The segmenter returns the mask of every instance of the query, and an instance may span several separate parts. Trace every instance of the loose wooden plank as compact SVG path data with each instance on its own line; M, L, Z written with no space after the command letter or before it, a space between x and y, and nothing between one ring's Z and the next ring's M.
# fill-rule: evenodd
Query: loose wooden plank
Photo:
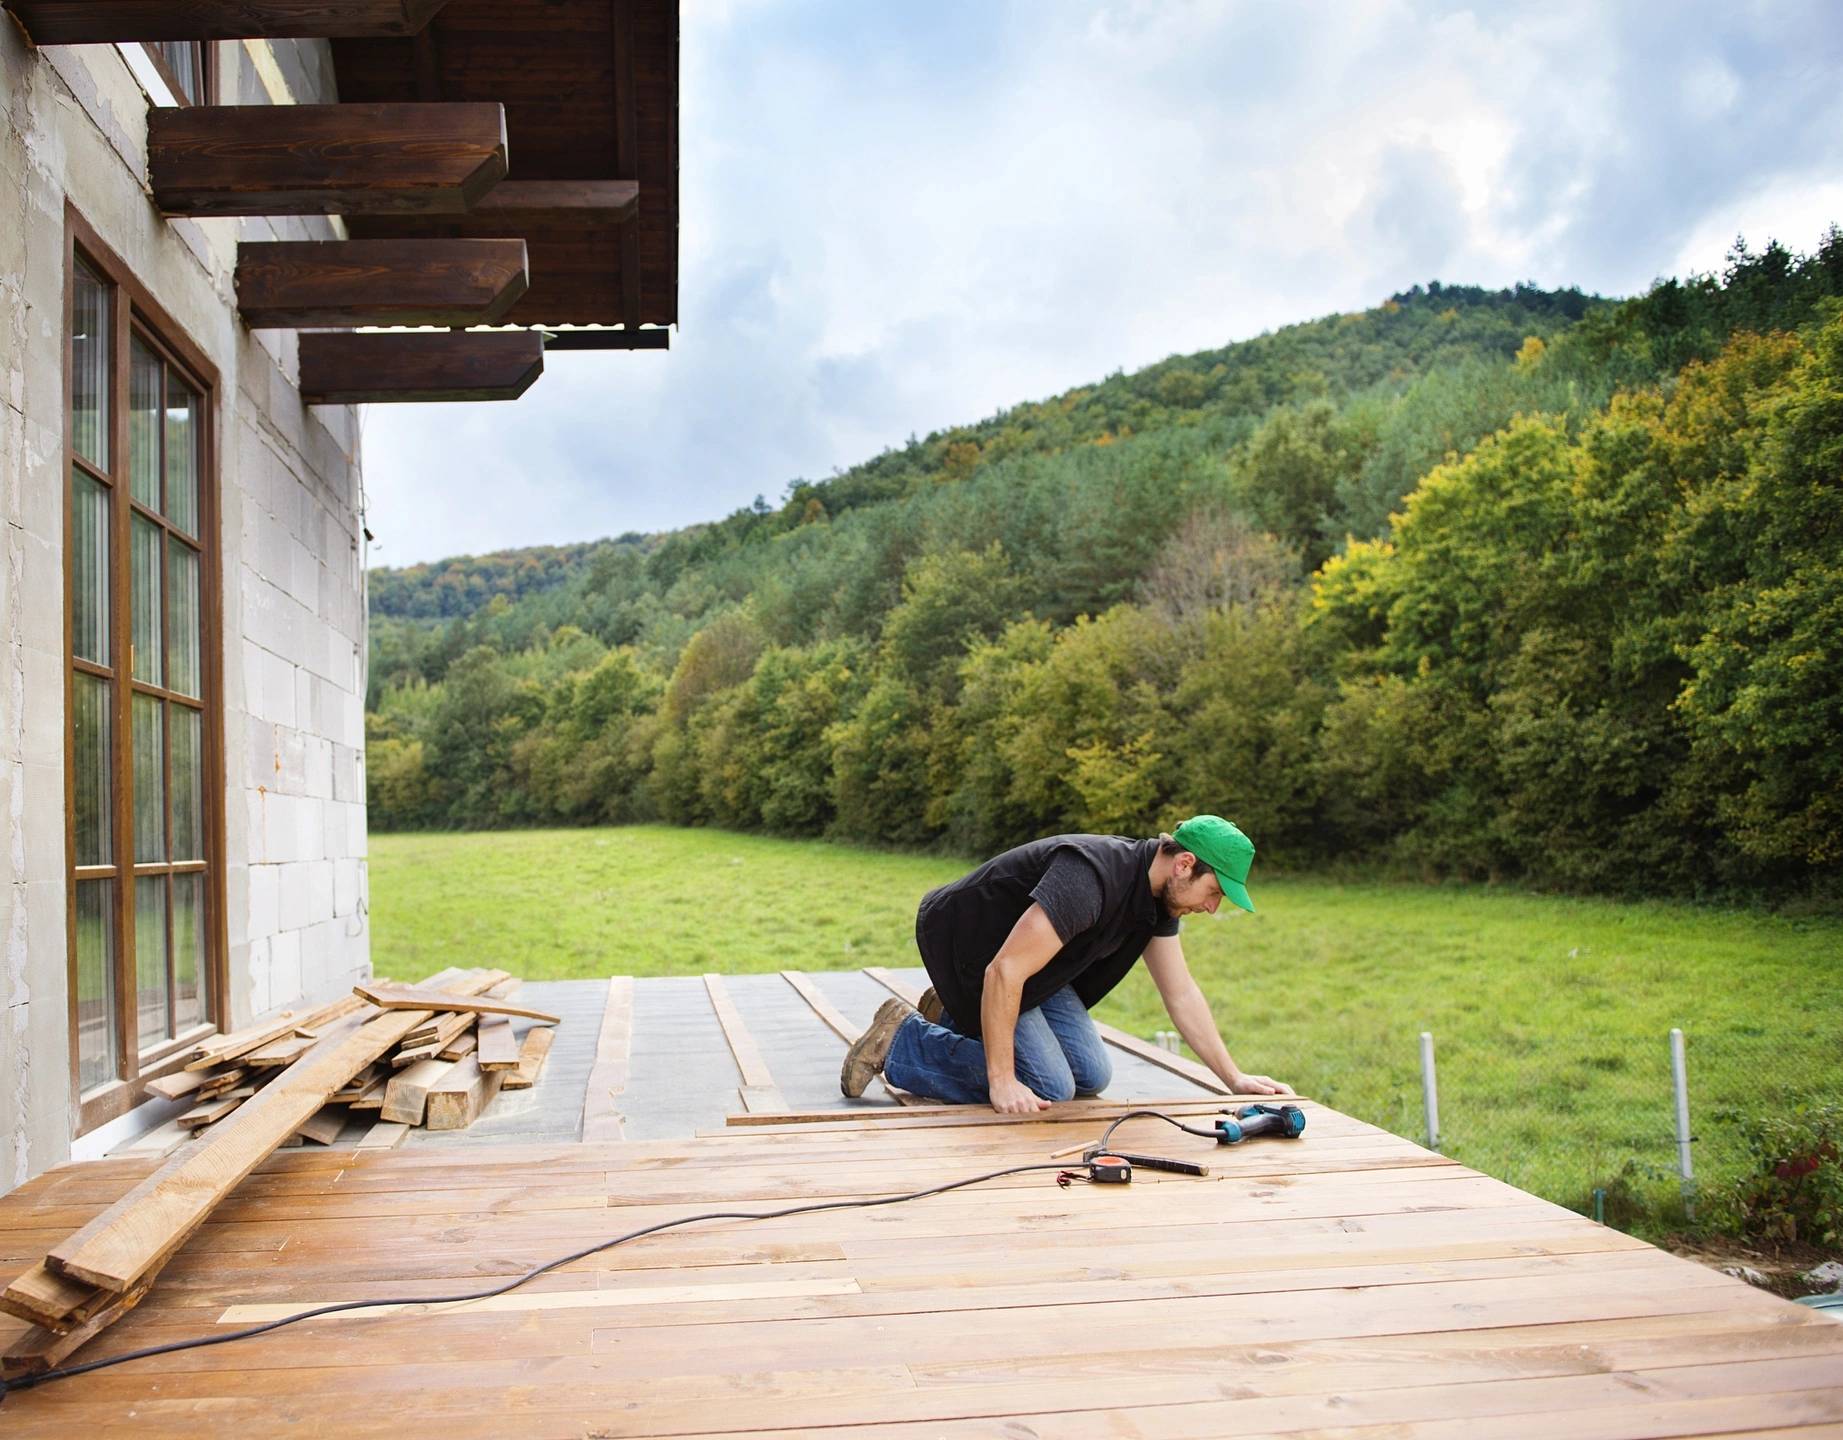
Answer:
M315 1031L313 1035L290 1034L246 1054L242 1058L244 1065L261 1069L285 1067L306 1051L319 1031Z
M624 1138L618 1099L627 1085L631 1036L634 980L629 975L610 978L598 1040L594 1064L586 1087L582 1120L583 1141L617 1141Z
M494 1020L483 1020L478 1024L476 1053L482 1070L508 1070L517 1068L520 1058L520 1044L513 1031L510 1018Z
M42 1372L56 1366L95 1336L133 1309L145 1296L152 1283L151 1276L127 1291L110 1295L108 1301L84 1322L62 1333L43 1327L35 1327L14 1341L0 1359L0 1374L9 1381Z
M411 1128L407 1123L380 1120L371 1126L356 1144L359 1150L385 1150L393 1148L401 1143Z
M58 1274L40 1262L16 1277L0 1296L0 1309L28 1322L63 1334L82 1322L71 1317L98 1293L97 1288Z
M860 1033L824 995L813 978L801 971L783 970L781 974L809 1005L821 1021L849 1046ZM898 1103L908 1106L924 1103L921 1098L892 1086L879 1076L879 1083Z
M347 1116L346 1106L328 1103L295 1132L315 1144L330 1145L337 1141L344 1127Z
M167 1075L156 1077L145 1082L145 1088L151 1093L170 1100L177 1100L191 1094L207 1083L208 1071L181 1070Z
M232 1188L323 1105L325 1099L396 1043L402 1033L423 1016L411 1010L366 1019L363 1013L338 1022L296 1063L215 1128L203 1143L185 1149L49 1253L46 1263L63 1274L116 1291L127 1291L160 1265ZM485 987L504 977L461 982L456 988Z
M469 1127L500 1089L504 1072L482 1070L476 1057L470 1055L461 1061L428 1092L425 1122L429 1130L452 1130Z
M742 1078L743 1105L752 1113L785 1113L788 1108L728 992L721 975L705 973L703 980L710 1001Z
M405 1043L389 1058L393 1068L403 1069L431 1058L436 1058L474 1025L475 1017L468 1014L449 1014L438 1023L433 1038L417 1043Z
M252 1085L232 1090L224 1095L194 1107L176 1118L181 1127L194 1128L211 1125L228 1115L257 1093L256 1087Z
M388 1083L379 1110L380 1120L417 1125L423 1124L429 1090L445 1078L454 1064L432 1056L394 1074Z
M450 1061L458 1061L473 1054L477 1046L477 1033L475 1029L469 1028L459 1035L439 1052L438 1058Z
M201 1044L185 1068L189 1070L211 1069L292 1033L297 1023L293 1010L284 1012L256 1026Z
M514 1090L532 1087L541 1071L556 1032L555 1027L539 1026L527 1031L521 1044L516 1068L506 1076L501 1089Z
M381 1109L388 1087L389 1081L395 1073L386 1069L373 1078L366 1088L348 1102L351 1109L355 1111L373 1111Z
M552 1024L558 1023L560 1017L509 1001L486 996L469 996L452 991L426 987L392 987L362 984L354 987L354 993L385 1010L415 1010L465 1012L477 1015L498 1015L531 1019Z
M486 1299L465 1302L470 1313L522 1313L578 1309L609 1309L693 1303L726 1303L740 1300L802 1298L860 1293L856 1280L841 1278L746 1282L723 1285L675 1285L565 1291L515 1291ZM244 1304L227 1307L215 1319L219 1325L248 1325L283 1319L341 1300L322 1298L298 1303ZM428 1311L429 1307L419 1303L372 1306L367 1313L374 1316Z

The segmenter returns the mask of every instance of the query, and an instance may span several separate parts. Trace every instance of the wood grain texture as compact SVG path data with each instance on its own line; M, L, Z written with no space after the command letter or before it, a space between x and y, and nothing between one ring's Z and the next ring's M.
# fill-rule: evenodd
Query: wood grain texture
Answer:
M618 976L610 978L593 1064L585 1091L581 1136L584 1141L606 1141L623 1139L620 1099L628 1081L633 1009L633 977Z
M47 1263L62 1274L116 1291L126 1291L161 1264L244 1177L325 1103L325 1099L395 1044L403 1032L424 1018L424 1011L382 1013L368 1020L363 1012L337 1022L301 1059L209 1132L203 1143L188 1147L47 1254ZM456 983L455 989L484 988L503 976Z
M742 1080L740 1096L744 1109L751 1113L785 1114L789 1108L733 1002L721 975L705 974L703 979L710 1001Z
M395 1073L388 1083L379 1110L379 1120L418 1125L423 1123L429 1091L444 1078L453 1067L453 1062L446 1062L432 1056Z
M239 312L252 328L270 328L440 325L458 327L495 324L525 292L529 280L525 244L518 239L426 239L304 242L244 242L239 245L235 282Z
M451 1071L433 1086L428 1094L425 1124L432 1131L463 1129L471 1125L498 1092L503 1081L504 1071L483 1071L476 1056L468 1056L456 1064Z
M145 41L228 40L275 38L365 38L415 35L448 0L6 0L6 5L37 45L102 44Z
M477 1029L476 1055L482 1070L513 1070L519 1065L520 1045L509 1018L482 1019Z
M1821 1437L1843 1417L1843 1326L1531 1197L1323 1106L1300 1142L1223 1151L1156 1126L1176 1154L1207 1154L1220 1171L1205 1179L1144 1175L1128 1187L1058 1187L1039 1172L913 1203L657 1233L484 1302L315 1320L255 1341L167 1356L7 1398L7 1440L133 1427L137 1435L205 1440L265 1433L400 1435L406 1413L447 1440L503 1435L510 1412L526 1436L1066 1436L1332 1435L1397 1440L1613 1440L1726 1433ZM939 1114L776 1125L694 1140L289 1153L266 1160L111 1338L122 1348L179 1339L333 1300L415 1301L500 1283L549 1258L626 1229L707 1209L754 1211L825 1194L866 1198L1035 1158L1102 1120L1097 1105L1078 1120ZM102 1204L150 1170L129 1161L65 1167L29 1182L0 1209L0 1246L37 1233L82 1195Z
M537 333L473 332L392 334L312 332L300 335L300 392L306 404L411 403L518 399L539 377L544 366L542 338Z
M148 111L148 174L157 207L166 215L211 216L358 214L373 212L465 213L506 174L507 154L503 108L491 103L159 107Z
M507 1074L502 1086L505 1090L530 1089L536 1082L555 1037L556 1027L538 1026L527 1031L519 1048L517 1068Z
M468 996L445 990L423 987L399 987L362 984L354 987L354 992L384 1010L418 1010L463 1012L479 1015L499 1015L532 1019L551 1024L558 1023L559 1017L512 1001L483 996Z

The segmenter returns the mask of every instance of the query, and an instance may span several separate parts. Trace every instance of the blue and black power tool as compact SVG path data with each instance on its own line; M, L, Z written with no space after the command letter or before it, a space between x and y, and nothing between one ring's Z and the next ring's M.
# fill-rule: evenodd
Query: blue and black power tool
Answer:
M1215 1123L1216 1140L1219 1145L1229 1145L1260 1136L1274 1136L1282 1138L1299 1138L1304 1132L1306 1121L1305 1113L1296 1105L1278 1105L1252 1104L1217 1119Z

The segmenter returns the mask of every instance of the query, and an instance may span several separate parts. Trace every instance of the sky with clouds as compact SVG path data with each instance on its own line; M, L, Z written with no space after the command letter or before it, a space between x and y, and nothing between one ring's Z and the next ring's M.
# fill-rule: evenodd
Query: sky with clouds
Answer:
M555 353L540 381L515 404L369 406L363 424L372 564L402 565L458 554L670 528L708 520L926 433L1099 377L1334 311L1364 308L1419 280L1499 286L1521 280L1629 295L1659 276L1717 268L1736 233L1808 251L1843 212L1843 6L1832 1L1450 5L1393 0L933 0L682 0L680 322L668 353Z

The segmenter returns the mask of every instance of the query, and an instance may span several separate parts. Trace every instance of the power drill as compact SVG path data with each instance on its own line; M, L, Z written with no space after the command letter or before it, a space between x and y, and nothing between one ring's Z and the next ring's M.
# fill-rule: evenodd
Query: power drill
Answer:
M1215 1121L1216 1140L1219 1145L1237 1144L1247 1139L1269 1134L1288 1139L1301 1137L1305 1128L1306 1118L1299 1106L1289 1104L1277 1106L1250 1104Z

